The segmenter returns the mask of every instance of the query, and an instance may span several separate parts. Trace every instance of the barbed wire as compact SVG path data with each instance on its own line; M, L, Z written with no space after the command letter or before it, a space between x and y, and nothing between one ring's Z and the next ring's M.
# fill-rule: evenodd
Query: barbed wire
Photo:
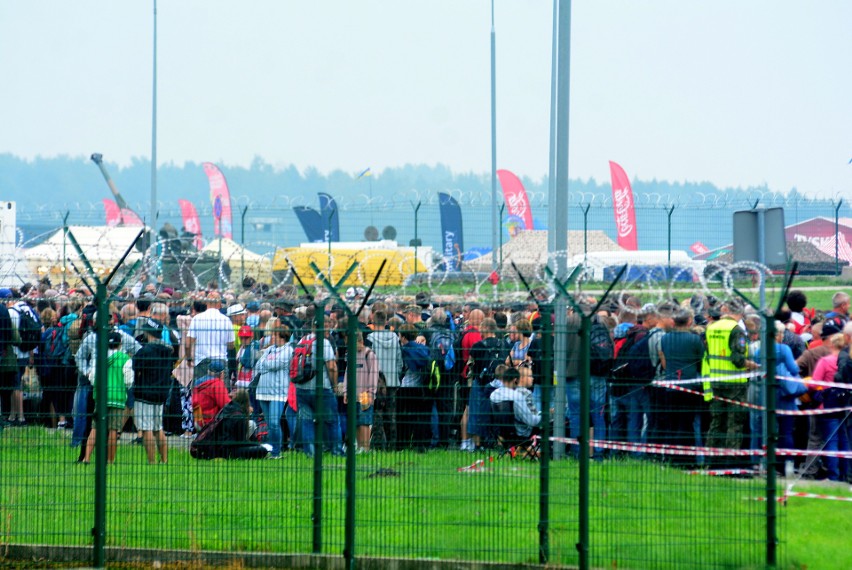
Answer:
M396 250L358 250L344 253L318 248L277 248L268 253L258 254L237 247L231 242L219 253L212 244L200 252L185 250L186 242L180 238L154 241L146 247L131 247L139 228L71 228L94 272L101 276L109 272L129 248L130 253L119 273L129 283L152 280L159 275L159 283L184 293L206 290L209 281L216 281L222 289L242 292L243 277L249 277L273 290L298 283L293 274L297 272L316 298L325 298L327 291L311 266L318 268L322 276L336 283L352 265L357 266L343 285L365 287L372 284L378 267L384 260L386 268L375 283L385 295L410 296L424 290L436 295L451 295L488 302L500 302L528 298L530 289L545 290L552 297L558 292L546 268L571 267L577 252L565 251L506 258L496 271L491 271L491 254L469 261L446 258L430 248L422 248L416 259L408 248ZM693 261L667 263L627 262L625 277L612 292L612 298L621 299L628 295L637 295L645 302L658 303L676 301L695 294L712 295L722 301L738 297L734 287L737 280L748 279L752 289L764 288L768 293L763 309L774 305L784 280L767 266L751 262L728 263ZM75 271L88 272L70 241L55 233L35 247L19 239L13 249L0 255L0 281L6 286L17 286L47 278L53 284L65 280L74 286L83 280ZM606 273L617 271L623 264L613 261L609 266L585 264L571 291L577 298L599 295L610 283ZM126 275L137 260L141 262L133 274Z
M692 191L688 194L633 191L635 207L641 209L653 209L683 206L693 208L751 208L756 204L763 207L782 207L823 208L837 203L837 197L805 197L777 192L753 190L747 193L742 192L730 193ZM411 210L413 204L421 203L425 206L438 206L438 191L424 191L416 189L400 190L389 196L377 195L371 197L364 193L335 196L338 207L343 211L392 210ZM76 201L63 204L19 204L18 216L29 221L36 219L43 221L61 220L65 212L98 217L103 213L103 204L99 201ZM296 207L317 207L316 197L312 194L305 193L297 195L278 194L269 199L265 198L257 200L245 195L234 196L235 210L246 206L250 210L290 210ZM612 208L612 195L604 192L568 191L568 208L589 206L596 208ZM456 188L440 190L456 199L461 206L475 207L492 204L490 191L463 191ZM180 217L180 211L175 202L158 201L159 216ZM546 192L528 191L527 196L532 207L547 208L548 196ZM196 207L199 215L212 215L213 205L198 201ZM131 204L139 211L149 211L149 202Z

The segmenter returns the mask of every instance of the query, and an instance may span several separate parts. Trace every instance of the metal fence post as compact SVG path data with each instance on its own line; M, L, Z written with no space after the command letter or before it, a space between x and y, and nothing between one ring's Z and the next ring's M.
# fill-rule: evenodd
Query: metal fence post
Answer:
M778 438L778 430L776 412L776 365L775 342L775 316L765 316L765 323L764 350L766 366L765 396L766 412L766 515L766 563L768 567L775 568L777 561L777 501L776 453Z
M551 443L550 408L553 385L553 349L552 306L548 304L539 304L541 315L542 371L541 386L541 415L541 465L539 473L540 490L539 497L539 564L546 564L549 560L549 496Z
M579 442L579 472L578 501L579 533L577 547L579 555L579 570L587 570L589 566L589 525L590 447L589 435L590 427L590 342L591 316L580 312L581 321L580 338L580 368L579 372L580 392L580 422L578 438Z
M347 569L352 570L356 569L355 545L356 535L355 531L356 521L356 458L357 422L356 405L359 405L357 398L357 345L358 323L357 315L350 312L347 322L347 384L346 388L347 402L347 434L346 473L345 477L346 483L345 545L344 554Z
M322 526L323 490L322 477L324 438L324 413L331 413L324 407L323 378L325 365L324 356L325 327L324 318L324 313L321 302L315 302L315 340L314 344L315 358L315 398L313 416L315 435L314 441L313 474L313 511L312 515L313 529L313 553L317 554L322 552Z
M109 318L107 291L107 285L98 281L96 288L96 335L95 404L94 428L96 432L95 451L95 518L93 532L94 542L93 565L98 568L105 568L106 518L107 486L107 410L107 373ZM82 445L86 445L85 440Z

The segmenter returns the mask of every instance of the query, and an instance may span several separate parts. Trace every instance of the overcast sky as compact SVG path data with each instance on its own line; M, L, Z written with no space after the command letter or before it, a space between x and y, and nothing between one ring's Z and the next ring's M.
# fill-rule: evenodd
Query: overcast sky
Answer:
M276 166L357 172L369 166L375 171L408 163L445 163L456 171L490 171L489 0L158 0L158 162L213 161L225 165L248 165L256 155ZM609 180L608 160L619 162L632 178L712 182L721 187L765 184L783 193L793 188L819 196L852 195L852 154L852 2L842 0L811 2L784 0L645 1L581 0L573 1L571 58L570 177ZM122 163L151 154L153 0L0 0L0 151L26 157L103 153L106 160ZM550 93L552 3L541 0L496 0L498 167L538 179L547 173Z

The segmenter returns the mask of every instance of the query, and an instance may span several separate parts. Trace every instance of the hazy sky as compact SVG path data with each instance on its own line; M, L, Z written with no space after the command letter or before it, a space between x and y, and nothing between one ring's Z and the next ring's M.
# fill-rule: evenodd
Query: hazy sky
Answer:
M159 163L208 160L227 165L248 165L256 155L275 165L356 171L413 163L443 163L458 171L490 171L489 0L158 0L158 157ZM842 0L811 2L783 0L644 1L580 0L573 2L571 60L570 177L609 180L608 159L619 162L632 178L707 181L723 186L766 185L784 193L793 187L819 196L852 195L852 63L852 2ZM103 153L107 160L126 164L133 158L151 156L153 0L0 0L0 151L25 157ZM550 95L552 3L541 0L496 0L498 167L536 178L547 173Z

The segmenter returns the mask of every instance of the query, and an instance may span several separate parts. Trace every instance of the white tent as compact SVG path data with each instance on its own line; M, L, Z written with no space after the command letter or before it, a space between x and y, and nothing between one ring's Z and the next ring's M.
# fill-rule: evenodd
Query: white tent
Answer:
M90 264L98 275L108 275L134 242L142 227L70 226L69 231L76 240ZM66 236L63 229L59 229L50 237L40 244L24 251L23 255L31 271L39 277L49 274L55 276L63 273L64 259L70 259L80 271L86 271L85 267L69 237ZM144 256L136 247L132 248L125 261L126 268ZM74 270L69 267L67 273L70 279L74 279Z
M623 250L619 251L612 251L590 252L585 257L583 253L572 256L568 261L568 266L572 267L585 264L588 270L592 271L594 280L604 280L604 268L626 265L633 266L667 266L669 253L667 250L650 250L632 251ZM684 250L671 250L671 265L673 269L691 269L699 273L703 271L705 262L692 259Z

